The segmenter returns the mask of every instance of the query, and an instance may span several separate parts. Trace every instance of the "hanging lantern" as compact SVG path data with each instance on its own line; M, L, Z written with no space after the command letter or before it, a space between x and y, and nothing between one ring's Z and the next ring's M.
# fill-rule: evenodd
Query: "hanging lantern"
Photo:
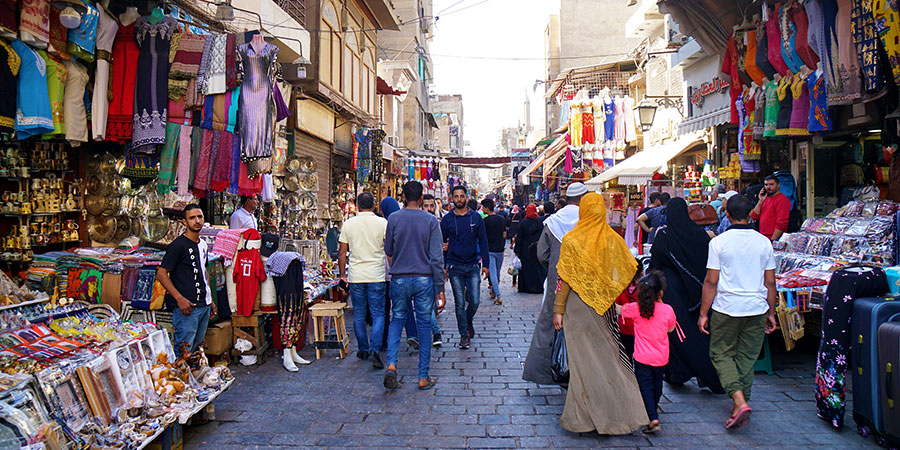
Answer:
M636 106L639 121L642 132L649 131L652 126L657 108L657 105L652 101L645 98Z

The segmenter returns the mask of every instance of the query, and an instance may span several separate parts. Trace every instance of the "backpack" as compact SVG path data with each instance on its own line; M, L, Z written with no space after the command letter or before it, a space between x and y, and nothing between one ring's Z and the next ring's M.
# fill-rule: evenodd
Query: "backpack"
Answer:
M791 233L799 231L801 226L802 218L799 206L799 199L798 192L795 180L792 174L787 171L784 170L775 172L774 176L778 179L780 192L787 196L791 202L791 207L787 232Z

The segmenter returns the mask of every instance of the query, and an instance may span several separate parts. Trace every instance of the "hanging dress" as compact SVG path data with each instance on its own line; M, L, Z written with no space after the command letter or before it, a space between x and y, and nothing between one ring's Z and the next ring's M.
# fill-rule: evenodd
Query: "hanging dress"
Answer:
M134 152L151 153L156 151L156 145L164 145L168 102L167 96L168 82L170 40L178 25L177 21L169 16L154 25L145 17L140 17L135 24L135 33L140 52L137 64L137 78L134 86L133 147Z
M863 89L869 93L874 93L879 91L883 88L885 83L884 74L881 69L880 54L877 43L880 39L875 31L875 25L872 7L873 0L853 0L851 12L852 32L852 41L855 45L856 55L863 73Z
M757 47L756 30L748 30L746 33L747 38L746 53L744 64L746 72L753 82L760 86L764 84L763 79L766 77L762 70L756 64Z
M765 88L765 97L766 101L765 116L764 137L769 138L775 137L777 126L777 119L779 114L780 104L778 100L777 88L778 84L773 80L768 83Z
M790 125L788 132L790 136L810 136L808 128L809 122L809 112L810 106L809 91L806 79L799 74L796 74L791 84L791 90L793 98Z
M7 41L0 39L0 73L0 98L4 99L0 104L0 138L5 138L15 131L16 120L15 122L17 99L17 78L21 65L21 60L19 56L13 48Z
M860 75L859 62L851 31L852 26L851 11L853 0L822 0L823 8L827 21L829 17L829 12L833 13L835 18L832 28L834 35L829 38L831 55L837 54L836 62L834 83L829 77L829 96L828 101L830 106L851 104L861 97L862 83ZM826 34L829 27L826 23Z
M96 42L99 14L98 9L89 2L82 0L80 1L86 9L85 13L81 14L81 22L77 28L69 30L68 35L68 51L70 55L75 56L89 63L93 63L95 59Z
M65 134L67 140L75 146L79 143L88 141L88 136L87 121L84 98L85 89L89 79L87 68L76 60L73 59L64 63L68 74L65 86L63 109L66 128Z
M802 5L795 3L789 8L789 13L796 28L795 45L796 51L806 66L811 70L815 70L819 61L818 55L810 45L810 26L808 17L806 11Z
M764 74L768 80L772 80L777 72L769 61L768 54L768 42L765 22L760 21L757 26L755 35L757 40L756 49L756 65Z
M19 32L22 42L37 48L47 48L49 42L50 20L50 0L21 0Z
M111 74L109 82L111 94L108 113L105 139L123 144L131 140L133 127L134 98L137 72L137 63L140 53L135 36L136 24L119 27L113 44ZM100 120L100 118L92 114L92 121ZM102 138L95 136L97 140Z
M793 102L793 96L791 86L793 77L784 77L779 84L777 91L780 105L778 113L775 136L781 137L790 135L790 130Z
M795 42L797 33L797 28L792 20L788 9L783 6L776 6L776 13L778 17L781 34L781 55L791 73L797 73L804 64L796 50Z
M96 41L96 67L91 106L93 140L106 140L106 133L109 108L110 68L114 44L119 26L115 19L110 16L102 7L98 9L98 25Z
M64 135L66 131L64 114L63 109L65 87L67 75L67 71L62 62L50 57L45 50L38 50L38 54L44 59L46 70L46 77L48 97L50 101L53 125L53 131L44 134L43 138L49 138L58 135Z
M765 119L766 115L765 111L766 103L766 85L760 85L757 89L754 99L755 108L753 117L754 117L752 134L753 138L758 140L764 138L765 124Z
M281 65L277 63L278 48L268 43L258 54L249 42L238 46L238 56L243 74L243 81L241 86L239 128L241 143L241 160L247 162L270 157L273 151L276 110L273 94L275 79L280 72ZM257 175L251 171L250 177Z
M781 49L782 47L782 39L778 16L777 12L771 12L766 23L766 32L768 49L767 54L769 62L776 71L783 76L788 73L788 67L782 57Z
M808 22L808 30L807 41L811 51L817 55L819 62L818 67L825 68L829 66L831 56L827 51L825 27L825 20L822 8L818 0L805 0L803 3Z
M873 13L875 21L876 31L881 40L884 49L888 57L888 61L892 68L892 73L896 85L900 85L900 15L893 2L882 0L873 2L874 9Z
M15 125L18 140L23 140L32 136L54 131L52 112L47 85L47 67L44 59L22 41L16 40L11 44L21 61L17 83L16 108L16 118Z
M824 72L819 71L811 73L807 79L810 101L810 107L808 117L808 130L812 132L828 131L832 129L832 124L828 109L828 104L827 91Z
M625 142L633 142L637 139L636 130L636 125L634 119L634 99L628 96L624 97L624 109L623 107L625 126Z

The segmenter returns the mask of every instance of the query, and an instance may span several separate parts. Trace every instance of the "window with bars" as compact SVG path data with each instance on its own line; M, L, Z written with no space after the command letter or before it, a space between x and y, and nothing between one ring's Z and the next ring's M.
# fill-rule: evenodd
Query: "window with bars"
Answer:
M307 25L307 2L310 0L274 0L275 3L290 16L298 22L301 26L306 27Z

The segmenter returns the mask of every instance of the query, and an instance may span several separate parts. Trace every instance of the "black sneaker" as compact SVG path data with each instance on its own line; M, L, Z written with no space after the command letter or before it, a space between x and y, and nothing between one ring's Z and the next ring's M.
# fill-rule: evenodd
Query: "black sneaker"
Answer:
M375 351L371 351L370 350L368 359L372 364L373 368L378 369L383 369L384 365L380 358L379 353Z
M475 334L473 323L472 319L471 321L470 319L467 324L468 326L468 335L470 339L473 338L474 338Z
M419 346L419 342L417 338L408 338L407 342L410 347L414 350L418 350Z
M470 347L470 339L467 337L463 337L458 345L459 349L469 349Z
M433 347L440 347L442 344L442 338L440 333L434 333L433 336L433 344L432 342Z
M370 352L362 351L357 351L356 356L357 358L361 360L365 360L368 359L368 353Z

